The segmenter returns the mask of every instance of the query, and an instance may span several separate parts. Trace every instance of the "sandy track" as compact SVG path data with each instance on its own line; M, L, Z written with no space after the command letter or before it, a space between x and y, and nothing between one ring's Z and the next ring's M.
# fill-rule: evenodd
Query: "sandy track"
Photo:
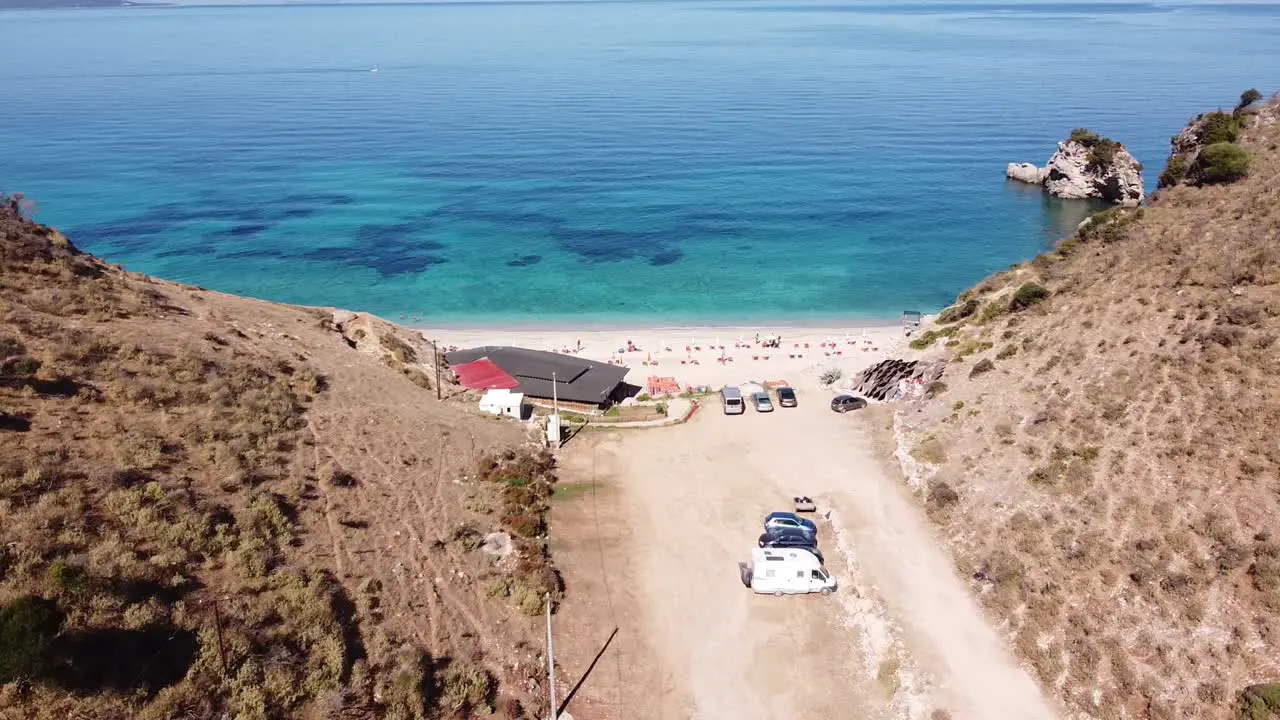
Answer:
M837 416L826 409L827 396L815 390L802 396L802 407L766 415L722 416L715 407L688 425L668 429L584 436L564 451L564 477L570 481L593 481L608 494L582 495L574 503L604 502L620 526L612 541L609 581L616 613L632 625L631 651L652 663L637 662L631 680L666 686L663 693L616 704L600 717L743 718L922 718L941 707L957 720L1050 720L1056 714L989 626L913 501L892 474L876 462L862 418ZM835 597L756 597L739 584L736 563L748 559L766 512L787 507L790 496L799 492L815 496L833 520L819 523L822 548L843 589ZM574 582L576 557L589 551L568 541L568 582ZM581 511L558 510L552 521ZM587 697L610 698L602 688Z

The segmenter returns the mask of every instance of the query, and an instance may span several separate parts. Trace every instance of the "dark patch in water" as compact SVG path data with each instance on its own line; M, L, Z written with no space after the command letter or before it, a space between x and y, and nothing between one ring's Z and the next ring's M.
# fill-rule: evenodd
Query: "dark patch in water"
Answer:
M264 224L243 224L220 230L212 231L205 236L214 239L223 238L244 238L254 236L273 227L272 225Z
M433 267L448 262L447 258L420 251L416 252L407 249L402 252L372 252L366 247L320 248L306 252L301 256L307 259L337 263L350 266L366 267L375 271L383 277L388 277L425 272Z
M513 267L526 267L538 264L543 260L542 256L538 255L525 255L507 262L507 265Z
M613 262L631 259L637 254L638 248L651 244L654 239L650 233L635 233L603 228L586 228L558 227L551 230L552 237L563 247L589 261L596 262Z
M279 250L267 249L257 249L255 248L223 253L219 253L219 257L230 259L241 258L268 258L277 259L287 257L287 254Z
M176 248L160 251L155 253L155 257L159 258L163 258L179 256L188 256L209 255L217 253L217 248L211 245L194 245L189 247Z
M335 206L351 205L355 203L355 198L351 195L324 193L301 193L288 195L280 199L281 203Z
M683 252L677 249L669 249L653 255L650 259L650 265L657 266L664 266L674 264L683 258Z

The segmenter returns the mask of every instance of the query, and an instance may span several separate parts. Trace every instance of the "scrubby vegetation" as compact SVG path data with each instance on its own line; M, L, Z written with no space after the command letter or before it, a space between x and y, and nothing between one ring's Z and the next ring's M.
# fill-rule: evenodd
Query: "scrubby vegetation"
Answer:
M1009 302L1009 308L1011 312L1017 312L1033 306L1050 296L1050 292L1045 287L1034 282L1026 282L1017 288Z
M1246 150L1230 142L1221 142L1209 145L1202 149L1190 171L1190 175L1200 184L1230 183L1241 179L1249 173L1249 156Z
M1119 142L1102 136L1085 128L1076 128L1069 134L1068 141L1078 143L1089 149L1087 164L1092 169L1102 169L1111 165L1114 161L1116 155L1123 147Z
M530 616L543 612L545 594L550 593L553 601L558 600L562 589L561 580L552 562L544 539L545 517L554 488L554 457L547 452L509 451L499 456L487 455L482 457L477 468L477 476L481 482L497 486L501 504L499 514L503 528L512 534L519 560L510 573L491 583L490 593L507 597L516 608Z
M948 324L958 322L971 316L980 308L980 302L972 297L943 310L937 318L937 322L941 324Z
M459 659L432 655L395 627L385 627L378 582L369 581L356 594L322 551L335 541L312 542L307 533L329 506L320 496L359 493L363 480L322 456L309 426L309 412L329 392L326 378L311 365L304 343L277 329L252 339L194 290L124 272L77 251L66 238L23 217L19 200L0 197L0 605L0 716L38 720L86 717L153 719L326 717L453 718L497 710L521 718L517 704L495 702L496 681L478 652ZM530 538L515 575L536 592L559 585L542 542ZM550 467L536 463L527 467L532 504L543 508ZM320 333L317 311L276 308L277 316ZM503 518L532 536L543 527L513 509ZM415 348L384 338L407 362ZM344 346L329 331L315 341ZM397 458L397 473L418 460Z
M985 280L962 297L982 305L949 339L954 359L972 350L967 373L949 369L947 395L897 414L894 430L918 465L909 479L982 603L1007 627L1018 655L1073 716L1251 720L1280 716L1280 550L1273 519L1280 514L1280 458L1271 428L1280 423L1280 386L1273 382L1280 317L1280 104L1246 105L1236 141L1251 157L1250 172L1232 184L1172 187L1144 211L1113 210L1096 216L1052 253ZM1230 121L1210 119L1210 134L1230 130ZM988 307L1007 310L979 323ZM1035 310L1009 312L1031 300Z

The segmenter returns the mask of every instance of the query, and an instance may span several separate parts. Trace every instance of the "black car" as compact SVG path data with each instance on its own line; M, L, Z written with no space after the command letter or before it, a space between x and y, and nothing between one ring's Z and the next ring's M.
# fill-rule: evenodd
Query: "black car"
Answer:
M867 407L867 401L860 397L849 395L841 395L834 398L831 402L831 409L836 412L842 413Z
M797 397L794 388L784 386L776 389L779 407L797 407Z
M817 558L821 564L825 562L823 556L816 546L816 539L804 533L793 531L780 531L776 530L761 535L758 540L760 548L790 548L807 550Z

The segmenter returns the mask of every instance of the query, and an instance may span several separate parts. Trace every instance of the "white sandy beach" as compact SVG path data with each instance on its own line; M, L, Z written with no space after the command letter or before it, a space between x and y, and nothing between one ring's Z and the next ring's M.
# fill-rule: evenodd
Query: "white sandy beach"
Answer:
M584 330L415 328L430 340L441 342L442 348L466 348L484 345L507 345L574 354L589 359L623 364L631 369L626 381L643 387L648 376L672 377L682 386L718 386L755 381L786 381L798 386L815 384L820 373L831 368L841 369L847 377L873 363L904 351L907 344L901 325L865 327L727 327ZM780 347L763 347L763 339L771 335L780 338ZM628 342L635 349L627 352Z

